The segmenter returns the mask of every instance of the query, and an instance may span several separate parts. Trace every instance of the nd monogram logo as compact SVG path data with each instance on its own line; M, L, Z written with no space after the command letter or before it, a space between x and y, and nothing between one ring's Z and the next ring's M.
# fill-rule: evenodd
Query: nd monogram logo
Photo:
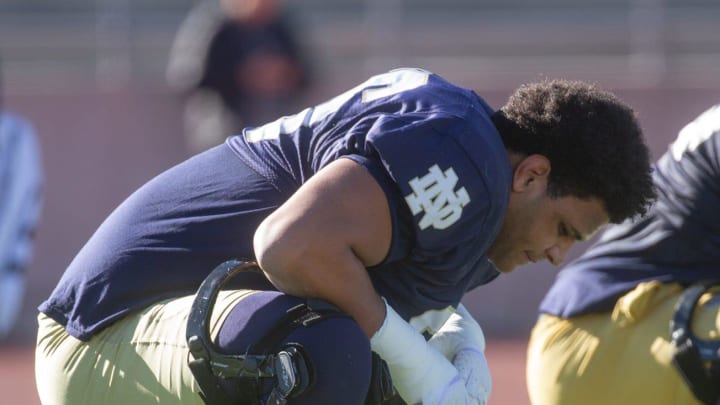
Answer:
M463 207L471 201L464 187L456 191L454 189L458 180L457 176L452 167L448 168L444 173L436 164L429 168L429 172L425 176L412 178L409 182L413 192L405 197L413 215L425 212L419 223L420 229L424 230L430 226L439 230L445 229L455 223L461 216Z

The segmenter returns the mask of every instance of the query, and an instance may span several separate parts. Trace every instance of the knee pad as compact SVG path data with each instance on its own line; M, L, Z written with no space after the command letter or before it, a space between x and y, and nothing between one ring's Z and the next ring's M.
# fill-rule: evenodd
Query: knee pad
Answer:
M267 354L285 347L297 347L308 360L312 381L310 386L300 395L293 398L292 403L297 405L333 403L362 404L367 393L371 375L371 353L368 339L357 323L349 317L341 316L328 317L308 322L299 321L287 330L287 335L272 337L276 332L280 322L289 322L284 317L292 309L306 304L310 310L329 306L325 302L311 300L307 302L299 298L269 291L255 293L240 301L231 311L220 329L217 339L217 345L223 353L260 353ZM263 396L267 397L272 389L269 379L263 386Z
M252 404L283 404L287 402L300 405L325 403L362 404L368 391L371 372L371 354L369 340L354 320L326 302L317 300L306 300L273 291L262 291L249 295L233 307L220 329L215 343L211 341L208 327L210 315L219 289L236 273L246 268L255 267L254 263L231 261L219 265L203 283L197 293L188 321L187 336L190 355L188 363L201 389L201 395L207 404L241 403Z

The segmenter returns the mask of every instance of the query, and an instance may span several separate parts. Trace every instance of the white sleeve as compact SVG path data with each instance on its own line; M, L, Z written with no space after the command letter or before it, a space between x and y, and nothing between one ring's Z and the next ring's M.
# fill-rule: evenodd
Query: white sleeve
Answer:
M444 404L472 404L471 399L468 395L462 379L453 365L437 350L432 347L425 341L424 337L415 330L386 303L386 316L381 328L371 337L371 347L378 355L386 361L395 387L403 400L409 404L439 405Z

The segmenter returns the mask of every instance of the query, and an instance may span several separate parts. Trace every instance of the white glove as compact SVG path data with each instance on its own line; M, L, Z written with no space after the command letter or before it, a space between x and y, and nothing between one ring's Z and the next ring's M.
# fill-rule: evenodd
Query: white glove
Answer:
M451 315L445 323L431 338L428 343L442 353L453 364L464 381L467 392L472 400L471 404L485 405L491 392L492 386L491 374L484 354L485 346L485 339L482 329L465 307L461 303L455 313Z
M386 317L381 327L371 338L371 349L387 362L393 384L405 402L409 404L440 405L471 405L475 403L468 395L462 378L455 367L440 352L429 345L421 334L416 331L389 306L386 301Z

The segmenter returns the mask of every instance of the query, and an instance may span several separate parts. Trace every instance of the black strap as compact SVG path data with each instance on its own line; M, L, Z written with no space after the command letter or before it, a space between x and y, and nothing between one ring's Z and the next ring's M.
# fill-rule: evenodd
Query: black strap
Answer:
M692 332L691 323L693 314L700 297L713 285L704 283L689 286L681 296L675 308L673 318L670 323L670 331L672 342L676 349L672 361L676 369L698 400L707 405L714 405L720 401L720 374L717 366L720 362L720 341L707 341L697 338ZM711 363L712 367L706 367L706 363Z
M256 344L249 349L249 352L265 354L277 349L283 339L289 335L293 330L299 327L308 327L321 320L334 317L344 317L349 318L349 315L343 312L336 307L322 300L308 299L303 303L299 304L287 310L285 315L276 322L273 328L268 331Z
M262 376L274 376L274 371L272 365L274 359L270 356L229 356L218 353L210 337L210 320L217 296L221 288L233 275L250 268L255 267L255 263L231 260L218 265L203 282L198 290L189 315L186 331L186 337L189 350L188 365L200 388L200 396L206 404L232 404L232 399L221 383L221 377L245 377L257 379ZM218 369L212 358L223 358L223 367ZM254 405L260 402L251 401L248 405ZM259 387L259 383L249 385ZM250 397L256 398L257 394Z
M405 405L405 403L394 388L387 363L376 353L372 351L372 365L370 385L368 393L365 400L364 405Z
M189 315L186 332L186 336L189 350L188 365L200 388L200 396L207 405L239 404L244 405L261 405L262 385L259 378L277 377L279 382L265 404L285 404L287 399L295 397L310 387L314 379L314 371L310 360L300 345L291 343L279 348L282 341L296 328L308 327L321 320L333 317L350 317L336 307L323 300L311 299L289 309L261 339L243 355L220 354L211 339L209 324L217 296L224 285L233 277L243 271L258 270L254 262L231 260L218 265L203 282L198 290ZM406 405L393 386L387 365L377 354L373 353L371 382L365 405ZM234 386L231 390L222 382L232 378ZM291 380L292 386L281 387L283 383Z
M321 320L331 317L350 317L332 305L322 300L310 299L288 310L258 342L254 347L249 348L248 352L253 354L236 355L220 353L212 341L209 327L211 316L217 296L224 285L233 277L242 271L257 270L257 265L253 262L231 260L218 265L203 282L197 292L188 320L186 335L189 351L188 365L201 390L201 397L207 405L219 405L240 403L250 405L260 404L262 385L259 378L274 377L277 383L267 400L267 404L285 404L286 400L297 396L309 388L314 380L314 368L301 345L292 343L280 346L282 340L298 327L308 327ZM237 389L228 389L227 379L233 379Z

